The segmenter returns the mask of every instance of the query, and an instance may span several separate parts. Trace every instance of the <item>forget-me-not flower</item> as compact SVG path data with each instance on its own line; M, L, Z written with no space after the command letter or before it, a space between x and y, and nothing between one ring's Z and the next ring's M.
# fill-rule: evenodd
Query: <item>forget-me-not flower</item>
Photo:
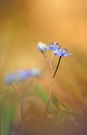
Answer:
M9 85L15 82L25 80L31 77L35 77L40 75L41 73L42 72L38 69L32 69L30 70L22 70L12 73L7 74L4 78L4 82Z
M51 46L48 46L47 50L51 50L55 51L55 50L59 49L60 45L58 44L60 43L54 42L49 45Z
M45 44L41 42L38 43L38 48L42 53L46 51L47 50L49 50L53 52L53 55L57 55L62 57L62 56L66 57L64 56L69 56L73 53L69 53L67 49L65 47L64 49L60 47L62 46L58 45L60 44L56 42L51 43L50 46L48 46Z
M4 82L9 85L16 81L17 79L17 75L14 73L11 73L7 74L4 78Z
M53 84L55 76L59 68L60 62L61 62L61 58L67 56L69 56L73 53L69 53L67 49L66 48L62 49L64 48L60 48L62 47L56 42L51 43L49 46L47 46L44 44L40 42L39 45L39 50L43 53L43 55L45 58L50 68L51 74L51 85L49 95L49 97L46 108L46 113L48 110L48 108L50 104L53 91ZM52 59L54 55L58 55L59 57L58 62L57 60L57 65L55 69L56 70L53 70L52 61ZM53 54L51 60L45 55L46 54L42 52L45 52L46 50L51 51L52 51Z
M69 53L68 50L69 49L64 48L63 50L61 47L53 51L53 54L56 55L57 55L62 57L63 55L63 57L68 56L69 56L73 53Z

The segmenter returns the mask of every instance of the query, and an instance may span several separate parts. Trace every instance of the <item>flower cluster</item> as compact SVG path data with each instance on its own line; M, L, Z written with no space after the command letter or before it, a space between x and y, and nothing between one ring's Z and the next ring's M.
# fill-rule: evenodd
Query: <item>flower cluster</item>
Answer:
M33 69L31 70L22 70L11 73L7 74L4 78L4 82L9 85L13 83L14 82L15 82L28 79L28 78L33 77L39 76L41 73L42 72L38 69Z
M39 41L38 46L39 51L43 52L43 53L47 51L45 50L49 50L53 51L53 55L57 55L62 57L62 56L66 57L64 56L69 56L73 53L69 53L68 51L69 50L65 48L63 49L59 44L59 43L54 42L49 45L51 46L48 46L45 44L41 42L40 43Z
M52 43L48 46L45 44L41 42L38 43L38 48L40 52L42 52L43 55L49 66L51 73L51 84L50 88L49 97L46 108L46 112L47 112L50 104L53 91L53 87L54 79L59 67L60 63L62 57L70 56L72 54L68 52L68 49L64 48L63 48L58 44L60 43L54 42ZM60 56L59 57L56 68L55 67L55 71L53 68L52 61L52 59L54 55ZM45 53L47 51L52 51L53 54L51 60L49 59Z

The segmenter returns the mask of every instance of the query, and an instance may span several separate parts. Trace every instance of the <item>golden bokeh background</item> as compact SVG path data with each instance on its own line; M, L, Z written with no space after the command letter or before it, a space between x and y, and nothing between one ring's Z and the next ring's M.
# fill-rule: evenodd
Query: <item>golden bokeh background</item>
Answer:
M44 77L41 82L43 86L47 88L49 92L49 88L50 84L49 70L47 67L44 59L40 53L37 48L37 43L40 41L44 42L48 44L55 41L59 43L64 47L68 48L72 54L72 56L65 58L63 58L60 67L58 75L56 76L54 90L54 95L55 95L61 100L62 100L68 104L73 109L77 111L82 111L87 103L85 103L87 96L87 43L87 37L86 39L87 33L87 1L85 0L34 0L4 0L2 1L0 0L0 65L1 77L3 77L4 73L21 69L23 69L35 67L40 68L45 70L45 74ZM56 65L56 62L54 62L54 65Z

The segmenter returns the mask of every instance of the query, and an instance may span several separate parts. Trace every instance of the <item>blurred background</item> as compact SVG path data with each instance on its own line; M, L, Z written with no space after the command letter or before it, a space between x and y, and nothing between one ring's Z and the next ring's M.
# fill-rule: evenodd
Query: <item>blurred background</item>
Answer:
M58 73L55 79L54 94L57 98L61 100L70 106L74 111L78 112L82 112L87 105L87 43L87 37L86 39L87 33L87 0L46 0L19 0L0 0L0 71L1 81L5 73L18 70L36 67L44 70L44 74L40 82L44 88L46 88L49 92L50 80L50 72L48 67L43 57L38 50L37 47L38 42L41 41L47 44L55 41L59 43L65 48L68 48L71 53L72 51L72 56L66 58L62 58L62 59ZM59 59L55 56L53 64L55 69L57 59ZM1 89L3 87L2 82L0 84Z

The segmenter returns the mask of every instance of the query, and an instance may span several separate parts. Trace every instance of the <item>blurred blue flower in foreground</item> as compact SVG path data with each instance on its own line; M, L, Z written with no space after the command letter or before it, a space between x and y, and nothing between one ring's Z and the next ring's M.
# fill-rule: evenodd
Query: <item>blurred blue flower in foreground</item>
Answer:
M33 69L31 70L22 70L12 73L7 74L4 78L4 82L9 85L17 81L25 80L31 77L36 77L40 75L41 74L41 70L37 69Z
M39 52L40 50L43 54L47 49L47 45L44 43L40 42L39 41L38 46Z

